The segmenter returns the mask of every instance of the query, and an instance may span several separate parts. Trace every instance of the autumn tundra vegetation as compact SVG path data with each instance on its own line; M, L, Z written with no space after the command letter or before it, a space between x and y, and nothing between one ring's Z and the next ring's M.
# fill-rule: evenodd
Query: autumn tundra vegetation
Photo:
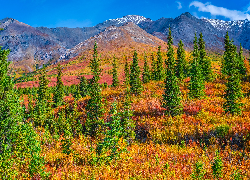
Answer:
M173 46L173 39L169 28L167 47L166 51L159 46L157 51L139 53L134 49L132 59L126 53L121 56L112 55L109 61L103 61L98 54L97 42L95 43L89 63L85 68L89 74L79 73L77 83L66 86L63 81L64 72L67 67L67 63L58 63L57 67L47 66L37 70L36 75L27 78L34 81L38 77L38 85L33 87L24 87L8 73L8 50L0 50L0 57L0 179L238 179L250 179L250 106L249 61L243 55L243 50L241 46L239 52L227 33L224 40L225 44L225 50L223 55L211 56L206 51L202 34L195 34L192 52L184 51L184 44L180 41L177 48ZM54 74L49 72L54 70L57 83L53 86L49 86L48 75ZM112 81L101 83L103 71L108 71ZM72 62L76 63L82 61L81 57ZM111 69L103 69L107 64Z

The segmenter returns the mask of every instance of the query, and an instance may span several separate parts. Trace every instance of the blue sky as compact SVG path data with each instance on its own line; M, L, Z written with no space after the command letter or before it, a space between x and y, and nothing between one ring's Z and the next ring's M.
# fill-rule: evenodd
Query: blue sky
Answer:
M250 4L249 0L200 0L196 1L188 0L160 0L156 1L150 0L139 0L135 1L129 0L125 1L115 0L97 0L93 1L89 0L33 0L13 0L9 1L1 1L1 8L0 19L7 17L13 18L32 26L61 27L86 27L93 26L108 19L118 18L127 15L139 15L156 20L162 17L170 17L174 18L185 12L189 12L194 15L201 18L201 17L214 18L225 20L235 20L248 18L250 21Z

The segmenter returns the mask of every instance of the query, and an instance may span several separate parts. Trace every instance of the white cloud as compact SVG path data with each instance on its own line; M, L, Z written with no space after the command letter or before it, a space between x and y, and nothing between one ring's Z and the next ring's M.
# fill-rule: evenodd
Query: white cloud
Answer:
M177 9L178 7L178 9L182 9L182 6L181 2L177 1L176 2L178 5Z
M230 19L231 20L240 20L249 19L250 21L250 14L247 13L242 11L234 10L230 10L223 7L218 7L213 5L209 3L204 3L198 1L194 1L190 3L189 7L193 6L198 8L198 11L205 12L209 12L211 15L216 16L223 16ZM250 7L249 6L248 11L250 11Z

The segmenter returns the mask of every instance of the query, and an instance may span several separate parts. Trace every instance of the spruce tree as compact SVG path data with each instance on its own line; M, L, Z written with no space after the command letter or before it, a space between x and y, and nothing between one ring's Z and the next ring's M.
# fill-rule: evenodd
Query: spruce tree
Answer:
M190 75L191 79L190 80L188 90L189 88L189 96L192 98L202 98L205 94L204 90L205 88L204 82L204 78L202 74L202 69L200 63L199 65L200 59L200 54L198 48L197 41L197 37L195 32L194 45L193 56L193 60L191 66L191 70Z
M199 47L200 58L199 63L200 65L202 70L202 74L204 77L206 81L210 81L212 77L211 61L206 57L205 42L204 42L202 33L200 33L199 42L198 41Z
M163 96L163 103L162 105L165 109L166 107L166 113L169 115L174 116L178 115L182 112L181 95L180 89L178 83L178 78L176 77L175 66L175 62L173 45L173 41L171 33L171 29L169 27L168 42L168 54L167 52L168 60L168 66L166 75L165 86L165 90Z
M113 87L117 87L119 84L118 76L117 71L117 63L115 55L113 58L113 63L112 64L113 68L112 69L112 73L113 77L112 84Z
M151 64L151 80L156 80L157 72L157 62L155 60L153 52L151 55L152 66Z
M93 136L91 137L95 136L103 125L104 122L102 118L104 110L103 107L102 99L101 90L100 86L98 82L100 73L101 73L98 60L97 59L98 54L97 53L97 46L95 42L94 49L93 58L90 62L90 64L91 70L93 74L93 78L90 80L89 85L89 94L91 98L88 101L86 107L87 114L87 118L85 124L86 130L88 135Z
M37 93L38 95L36 102L35 111L35 115L33 120L35 126L44 126L45 124L46 117L49 107L49 98L50 98L49 94L48 85L49 81L48 81L46 73L45 68L43 68L40 73L39 80L39 85Z
M240 114L241 112L241 108L240 108L242 104L239 101L241 97L243 97L241 88L240 73L238 69L237 70L238 64L234 63L237 61L237 55L236 46L232 44L232 42L231 41L228 47L227 57L226 57L228 61L227 67L229 67L231 68L227 70L227 81L226 85L227 87L225 97L226 101L223 106L226 113L236 114Z
M64 86L62 80L62 69L60 64L58 64L57 69L58 72L57 77L57 82L53 98L54 102L54 103L56 107L61 105L63 103L64 91Z
M187 71L187 63L185 58L186 58L184 47L184 45L182 41L180 39L180 42L178 44L177 54L176 69L176 74L178 78L182 81L185 77L186 79Z
M0 50L0 128L0 179L23 179L28 177L31 179L36 175L40 175L41 179L45 175L43 170L44 170L43 160L40 156L41 149L40 142L36 139L38 138L31 124L26 122L24 118L24 114L23 109L20 104L19 97L17 97L17 91L14 87L14 84L10 76L8 76L8 70L9 62L7 61L7 57L9 53L9 50Z
M164 80L165 76L165 72L163 66L163 62L161 50L161 46L158 47L157 58L157 64L156 62L157 66L156 79L157 80L159 81Z
M238 68L239 72L242 76L246 75L246 68L244 63L244 59L245 59L243 55L243 51L242 46L240 43L240 48L238 56L238 60L237 65L238 65L237 70Z
M148 83L150 80L150 73L148 64L147 59L146 53L144 56L144 64L143 71L144 69L143 73L143 77L142 75L143 81L143 83Z
M230 45L231 47L230 42L231 42L229 38L228 31L225 36L224 41L225 47L224 45L225 50L224 52L222 64L221 71L223 75L227 76L230 71L232 68L233 63L229 61L233 60L229 58L230 50Z
M138 59L136 49L134 52L133 58L133 62L130 68L130 88L131 88L130 90L132 94L139 95L142 91L143 89L141 80L140 75L141 71L138 63Z
M101 71L100 66L100 59L98 58L97 45L96 40L95 42L93 51L93 57L90 61L90 66L94 79L92 79L96 82L98 82L100 79L100 75Z
M125 77L125 85L129 85L130 83L130 74L128 62L127 57L126 59L124 71Z

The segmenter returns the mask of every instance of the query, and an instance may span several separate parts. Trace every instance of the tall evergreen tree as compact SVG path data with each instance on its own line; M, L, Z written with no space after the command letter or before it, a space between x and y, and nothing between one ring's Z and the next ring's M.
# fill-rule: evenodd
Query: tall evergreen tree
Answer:
M161 50L161 46L158 47L157 58L157 69L156 76L156 80L160 81L164 79L165 77L165 72L163 66L163 62Z
M118 76L117 71L117 63L115 55L113 58L113 64L112 62L113 67L112 72L113 76L112 85L113 87L117 87L119 84Z
M130 84L129 80L130 82L130 72L127 57L126 59L124 71L125 77L125 85L129 85Z
M200 33L199 42L198 41L199 47L200 58L199 63L200 65L202 70L202 74L204 77L206 81L210 81L212 77L211 61L206 57L205 42L204 42L202 33Z
M228 71L229 73L232 68L233 63L229 61L233 60L229 58L230 50L230 45L231 47L230 42L231 42L229 37L228 32L227 32L225 36L224 41L225 46L224 47L225 49L223 57L222 66L221 68L222 74L227 75L228 75Z
M136 49L134 52L133 58L133 62L130 68L130 88L131 88L130 90L132 94L136 94L137 95L141 93L142 91L142 84L140 76L141 71L138 63L138 59Z
M238 61L237 66L238 64L237 70L238 68L239 72L242 76L246 75L246 68L244 63L244 59L245 59L243 55L243 51L242 46L240 43L240 48L238 56Z
M186 76L187 72L187 63L185 58L186 58L184 47L184 45L182 41L180 39L180 42L178 44L177 55L176 70L176 74L178 78L182 81Z
M241 97L243 97L241 88L241 84L239 75L240 75L239 69L237 69L238 65L238 64L234 63L237 61L237 50L236 46L232 44L232 40L229 44L228 48L227 57L226 57L228 61L227 67L230 67L230 69L227 69L227 81L226 85L227 87L225 97L226 101L223 106L226 113L227 112L233 114L240 114L241 112L241 104L239 101Z
M182 112L181 95L180 89L178 83L178 78L176 77L175 66L174 50L172 45L173 43L173 41L171 33L171 29L169 27L168 42L168 54L167 52L168 60L168 66L166 75L165 86L165 91L163 95L163 104L162 106L168 111L166 111L168 115L174 116L178 115Z
M143 83L148 83L150 80L150 73L148 64L147 59L147 57L145 53L144 55L144 64L143 71L144 69L143 73L143 77L142 75L143 81Z
M23 179L28 177L32 178L36 175L40 174L42 178L44 174L44 169L43 160L40 156L41 148L40 143L37 139L37 135L34 130L30 123L25 122L23 109L20 104L19 97L17 97L17 91L14 87L14 84L10 76L7 75L9 63L7 60L7 57L9 53L9 50L0 50L0 128L0 179Z
M190 74L191 78L190 80L188 90L189 88L189 96L192 98L202 98L205 94L204 90L205 88L204 82L204 78L202 74L202 69L200 63L199 65L200 59L200 54L198 48L197 41L197 37L195 32L194 45L193 56L193 60L191 66L191 70Z
M151 55L151 60L152 62L151 65L152 63L151 68L151 80L156 80L157 72L157 62L155 60L153 52Z
M88 135L95 136L99 129L103 126L104 122L102 118L104 110L102 100L101 90L100 86L98 82L101 71L99 65L99 60L97 60L97 55L98 57L97 50L97 46L95 42L94 49L93 58L90 62L90 64L91 70L93 74L93 78L90 80L89 85L89 94L91 98L88 101L86 107L87 114L87 118L85 124L86 130Z
M57 77L57 82L53 98L55 106L60 106L63 102L64 90L64 86L62 80L62 69L60 64L58 64L57 68L58 72Z

